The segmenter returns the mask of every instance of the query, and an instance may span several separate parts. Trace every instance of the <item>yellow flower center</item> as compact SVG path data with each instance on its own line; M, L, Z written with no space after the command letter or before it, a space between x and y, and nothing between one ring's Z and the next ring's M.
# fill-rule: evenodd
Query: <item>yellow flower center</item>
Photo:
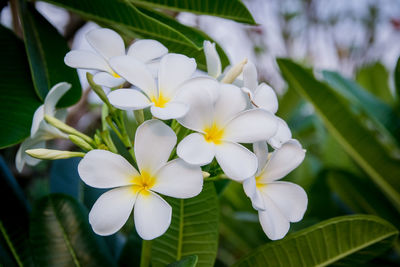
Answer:
M149 172L146 171L142 171L140 175L132 178L133 188L135 194L139 192L143 194L150 194L149 190L154 186L155 182L155 177L151 176Z
M221 144L223 136L224 136L224 129L219 127L219 126L214 123L213 123L211 127L208 127L204 129L205 134L204 137L207 142L212 142L215 144Z
M265 183L261 183L261 173L260 175L255 177L256 182L256 186L258 190L262 190L266 185Z
M164 108L166 105L170 100L169 98L165 96L160 92L158 97L153 96L152 98L151 96L151 101L153 102L156 107Z
M119 76L116 72L112 71L112 76L116 78L121 78L121 76Z

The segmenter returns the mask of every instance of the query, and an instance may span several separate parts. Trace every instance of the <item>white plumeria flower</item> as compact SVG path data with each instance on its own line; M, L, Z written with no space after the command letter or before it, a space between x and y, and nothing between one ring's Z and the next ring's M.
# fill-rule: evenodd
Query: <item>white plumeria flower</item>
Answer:
M168 228L171 221L172 207L156 193L177 198L189 198L197 195L202 191L203 179L201 168L190 165L180 159L177 159L167 162L171 152L177 142L177 137L171 128L158 120L150 120L145 122L137 129L134 148L138 166L139 172L125 159L121 156L105 150L93 150L87 153L78 166L79 175L87 185L98 188L113 188L100 196L93 206L89 214L89 221L94 231L100 235L110 235L118 231L128 219L134 206L134 219L137 232L143 239L150 240L162 235Z
M256 67L252 62L248 62L245 66L243 70L243 79L244 87L241 88L244 93L248 96L249 100L249 104L250 108L256 107L267 110L275 114L278 109L278 101L277 96L272 88L268 85L264 83L258 84L258 80ZM268 140L268 142L273 148L278 148L284 143L291 139L292 135L290 129L285 121L278 117L277 116L278 124L278 129L275 135Z
M158 74L158 85L156 80L151 74L148 68L141 62L126 56L116 57L111 60L111 65L119 75L123 77L132 84L140 89L141 91L133 89L121 89L111 92L108 96L111 104L119 109L128 110L132 110L143 109L149 106L153 116L162 120L175 119L184 116L189 109L189 105L176 99L181 91L181 85L191 78L196 69L196 64L195 60L186 56L178 54L167 54L161 59Z
M275 150L269 157L266 142L261 142L255 143L253 147L259 162L259 166L256 175L244 181L243 185L246 195L251 199L253 207L258 210L259 220L264 231L271 240L275 240L283 238L289 230L290 222L299 222L303 217L307 207L308 199L304 190L298 185L289 182L277 181L285 176L301 164L305 156L305 152L297 140L292 139L282 145L280 149Z
M21 172L25 164L25 163L31 166L37 165L41 160L32 157L24 152L29 149L44 148L46 147L46 140L58 138L68 138L68 136L49 124L44 120L44 116L47 115L54 117L62 121L65 121L67 113L66 109L62 109L56 110L56 105L61 98L71 87L70 83L62 82L52 87L46 96L44 102L44 104L38 107L34 114L32 123L30 136L23 142L22 142L16 155L16 167L19 172Z
M120 35L111 29L103 28L93 30L86 34L86 38L88 42L94 49L97 53L91 51L81 50L71 50L64 58L65 64L71 67L81 69L98 70L99 72L94 75L94 82L96 83L110 88L119 86L125 82L125 79L121 78L110 66L109 61L112 57L124 55L127 55L136 59L152 67L156 64L155 60L163 56L168 52L167 48L157 41L153 40L139 40L133 43L126 53L124 42Z
M178 156L191 164L200 165L205 165L211 162L215 156L224 173L233 180L243 180L254 175L257 169L257 158L253 153L238 143L251 143L267 139L274 135L277 129L277 121L272 113L261 109L245 110L247 104L244 96L239 88L230 84L221 84L214 80L203 78L192 83L196 84L187 83L183 87L179 98L190 105L190 109L186 115L178 120L182 125L197 132L189 135L180 142L177 148L177 152ZM208 91L203 89L208 87ZM204 86L199 85L203 82Z

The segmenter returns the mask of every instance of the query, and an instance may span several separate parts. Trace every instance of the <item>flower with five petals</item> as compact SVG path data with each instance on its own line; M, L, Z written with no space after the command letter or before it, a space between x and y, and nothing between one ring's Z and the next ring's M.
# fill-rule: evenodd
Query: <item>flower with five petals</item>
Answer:
M211 162L215 156L220 166L227 176L234 180L243 180L254 175L257 169L257 158L252 152L238 143L251 143L267 139L274 135L277 129L277 122L274 115L265 110L259 109L245 110L247 105L246 100L240 88L230 84L221 84L212 79L204 79L199 79L195 82L189 82L182 86L182 92L179 99L190 104L190 109L186 115L178 120L179 123L195 132L185 137L179 144L177 148L177 152L178 156L191 164L200 165L205 165ZM200 86L202 82L205 86ZM209 88L205 91L203 88Z
M78 171L81 178L87 185L99 188L113 188L100 196L93 206L89 214L89 221L94 231L100 235L111 235L120 229L128 219L133 208L134 210L134 220L137 233L145 240L153 239L163 234L168 228L171 221L172 207L156 193L177 198L191 198L202 192L203 178L200 167L189 165L181 159L177 159L167 162L171 152L178 139L172 129L159 120L149 120L140 125L136 132L134 149L137 161L139 172L125 159L121 156L105 150L93 150L87 153L78 166Z
M133 59L127 56L116 57L111 60L111 65L119 75L123 77L132 84L140 89L141 91L134 89L119 89L107 94L111 104L117 108L125 110L134 110L143 109L149 106L153 116L160 119L165 120L178 118L184 116L190 107L185 103L177 100L177 97L181 91L181 85L186 81L190 79L196 69L196 63L194 59L178 54L167 54L161 59L158 71L158 82L152 75L148 68L141 62Z
M81 50L71 50L64 58L65 64L74 68L81 69L98 70L99 72L94 75L94 82L96 83L110 88L119 86L125 82L125 79L121 78L110 66L109 61L112 57L124 55L127 55L148 65L154 67L155 60L163 56L168 52L167 48L157 41L153 40L139 40L135 42L129 47L127 53L125 50L125 45L123 40L119 34L110 29L103 28L93 30L86 34L86 39L96 52Z
M264 231L271 240L275 240L283 238L287 233L290 226L290 222L297 222L302 219L307 207L308 200L305 191L298 185L289 182L277 181L285 176L298 166L303 160L305 156L305 152L297 140L292 139L283 144L280 148L274 151L269 158L267 146L265 142L258 142L253 145L253 149L259 161L259 166L256 175L243 181L243 185L246 195L251 199L253 207L258 210L259 220Z

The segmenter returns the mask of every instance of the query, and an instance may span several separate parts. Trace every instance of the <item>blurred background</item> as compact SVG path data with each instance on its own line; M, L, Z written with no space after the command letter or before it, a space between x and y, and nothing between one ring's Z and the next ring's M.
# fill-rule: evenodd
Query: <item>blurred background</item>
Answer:
M291 226L291 231L295 231L332 217L355 213L377 214L400 228L400 217L392 205L383 194L369 179L367 174L345 151L315 112L313 106L302 98L297 92L288 86L282 77L276 62L276 57L287 57L313 68L316 77L322 77L322 70L334 71L357 82L365 90L381 102L398 110L399 96L396 96L393 74L400 51L400 0L335 0L243 0L258 25L250 26L221 18L189 13L167 13L176 17L181 23L201 29L221 45L233 65L247 57L256 64L260 80L268 83L276 90L280 99L278 115L285 119L292 130L294 138L298 139L307 151L306 160L287 179L300 185L307 191L309 198L309 207L304 220ZM256 212L252 208L250 202L244 195L241 184L222 182L217 185L221 198L220 239L217 265L227 266L258 246L268 241L259 224ZM73 49L91 49L84 38L85 33L99 26L92 22L87 22L75 14L43 2L37 2L36 7L65 37ZM34 168L26 167L22 174L16 173L12 163L16 147L0 151L2 155L10 162L9 166L32 201L48 193L51 189L51 180L47 179L47 171L57 172L51 162L44 162ZM95 96L87 91L81 102L71 108L68 123L84 131L95 127L100 115ZM380 266L398 266L398 254L391 251L372 262ZM1 23L10 28L15 27L10 6L5 6L1 13ZM385 145L393 158L399 160L400 154L396 147L388 141ZM79 71L83 88L89 88L83 71ZM68 148L69 144L61 142L58 146Z

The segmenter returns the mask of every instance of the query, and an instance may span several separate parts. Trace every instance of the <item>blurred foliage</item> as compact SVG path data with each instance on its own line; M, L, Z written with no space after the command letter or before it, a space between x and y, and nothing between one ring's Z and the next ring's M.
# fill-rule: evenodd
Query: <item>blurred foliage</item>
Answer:
M398 266L400 262L397 229L400 225L400 115L400 58L394 71L394 89L390 85L390 72L379 62L370 63L358 69L353 80L331 71L315 72L288 59L279 59L278 64L288 87L280 99L278 115L287 121L295 138L299 140L308 153L302 165L284 179L300 184L307 192L309 200L308 210L302 221L291 226L290 234L281 241L269 241L259 225L257 212L253 209L240 184L224 180L206 183L204 192L196 198L185 200L168 199L173 208L172 224L167 233L152 242L152 266L211 266L215 261L215 266L287 266L292 263L301 266L336 264L344 265L367 264L382 266ZM26 169L22 175L12 176L15 147L2 150L0 187L2 198L0 221L0 264L6 266L115 266L139 266L142 242L135 232L132 219L118 234L102 238L94 234L87 221L87 211L103 191L82 184L76 170L79 159L60 160ZM29 135L33 112L41 103L49 88L61 78L73 84L74 91L64 100L63 106L75 104L79 99L80 90L76 74L63 66L62 57L67 50L66 41L35 9L33 4L21 0L13 15L20 16L24 43L17 35L0 26L0 53L3 60L0 82L0 117L2 128L0 148L16 145ZM174 18L175 12L184 11L232 19L242 23L255 24L254 19L241 1L225 0L212 1L112 0L103 1L85 0L77 1L45 0L68 10L73 14L119 31L128 42L137 37L154 38L166 45L170 50L196 58L200 68L205 68L202 42L210 38L200 30L181 24ZM283 13L282 31L287 51L296 35L288 25L297 23L300 17L307 16L309 25L334 24L341 19L339 15L322 21L315 14L315 1L302 1L301 11ZM337 44L337 52L341 60L352 60L358 64L374 42L374 27L380 13L372 5L365 23L370 32L364 48L346 49ZM224 67L229 64L228 58L219 46L218 48ZM209 170L212 177L216 170L212 163ZM262 44L256 47L260 54L265 50ZM345 216L353 213L370 214ZM138 126L131 123L132 129Z

